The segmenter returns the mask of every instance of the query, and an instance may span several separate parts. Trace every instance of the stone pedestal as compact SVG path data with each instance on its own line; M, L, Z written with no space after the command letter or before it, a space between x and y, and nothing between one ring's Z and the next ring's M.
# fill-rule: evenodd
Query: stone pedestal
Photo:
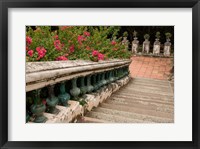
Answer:
M147 40L149 39L145 39L145 41L143 43L143 48L142 52L145 53L147 53L148 55L150 48L150 41Z
M137 39L137 37L135 37L132 43L132 53L136 53L135 54L138 52L138 48L139 42Z
M153 50L153 54L158 55L160 54L160 43L158 37L154 43Z
M170 39L166 39L168 40L164 43L164 51L163 55L166 56L170 56L171 44Z

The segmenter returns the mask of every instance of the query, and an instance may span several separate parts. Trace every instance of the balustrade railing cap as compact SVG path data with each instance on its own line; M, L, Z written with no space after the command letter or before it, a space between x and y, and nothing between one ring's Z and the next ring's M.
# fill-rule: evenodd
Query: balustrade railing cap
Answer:
M113 60L108 60L96 62L81 60L65 61L61 61L41 62L30 62L26 63L26 91L29 91L44 87L48 85L55 84L63 81L72 79L76 77L80 77L85 76L92 74L103 72L117 68L128 66L131 62L133 60L127 59L120 59L122 60L116 59L111 59Z
M48 70L68 68L84 66L92 65L103 64L116 62L127 61L127 59L125 60L114 59L110 60L100 60L99 62L95 62L87 60L74 60L60 61L56 61L40 62L27 62L26 65L26 74L36 72Z

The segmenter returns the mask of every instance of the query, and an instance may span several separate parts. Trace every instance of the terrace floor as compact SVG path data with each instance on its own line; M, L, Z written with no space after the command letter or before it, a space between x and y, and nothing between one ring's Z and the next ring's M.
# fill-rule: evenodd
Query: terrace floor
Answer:
M132 62L129 67L131 75L131 77L151 78L153 79L166 80L169 78L170 72L171 69L173 65L172 58L167 58L153 57L135 56L134 56L130 59L132 59Z

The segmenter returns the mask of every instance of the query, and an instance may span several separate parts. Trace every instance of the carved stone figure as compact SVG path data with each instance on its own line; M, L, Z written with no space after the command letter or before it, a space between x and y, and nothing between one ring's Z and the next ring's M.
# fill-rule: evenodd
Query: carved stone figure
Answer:
M145 41L143 43L143 48L142 52L145 53L147 53L148 55L150 48L150 41L147 40L149 39L145 39Z
M171 44L170 39L166 39L168 40L164 43L164 51L163 55L166 56L170 56Z
M129 42L127 39L127 37L123 37L122 44L123 45L125 45L125 50L128 50L128 46Z
M137 37L135 37L132 43L132 53L136 53L135 54L137 53L139 41L138 42Z
M153 50L153 54L158 55L160 54L160 43L158 37L154 43Z

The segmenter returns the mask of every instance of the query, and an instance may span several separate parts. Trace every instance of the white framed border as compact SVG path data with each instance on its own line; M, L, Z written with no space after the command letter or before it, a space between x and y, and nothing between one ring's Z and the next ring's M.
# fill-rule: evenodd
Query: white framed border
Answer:
M127 9L119 8L64 8L60 9L52 8L9 8L8 13L8 60L8 75L8 84L9 88L8 93L8 141L192 141L192 8L125 8ZM25 124L25 41L25 25L92 25L145 26L169 26L174 25L174 47L175 57L174 61L175 67L175 98L174 102L175 112L175 120L174 124L101 124L33 124Z

